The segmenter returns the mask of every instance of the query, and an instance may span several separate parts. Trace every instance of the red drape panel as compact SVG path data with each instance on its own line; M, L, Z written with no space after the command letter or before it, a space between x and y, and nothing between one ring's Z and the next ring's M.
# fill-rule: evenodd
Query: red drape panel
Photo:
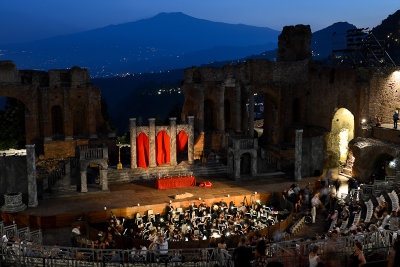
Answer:
M156 161L157 165L162 165L170 162L170 139L168 135L165 131L162 131L158 133L156 140Z
M182 152L184 149L186 145L188 140L188 136L187 135L184 131L180 131L178 135L177 136L177 152L178 154Z
M149 165L149 139L146 134L142 133L141 132L137 138L137 166L140 167L145 168L147 169Z

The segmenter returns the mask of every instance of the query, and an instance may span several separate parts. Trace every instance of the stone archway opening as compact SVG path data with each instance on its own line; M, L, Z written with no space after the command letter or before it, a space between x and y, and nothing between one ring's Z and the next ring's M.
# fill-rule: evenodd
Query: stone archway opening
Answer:
M215 117L216 115L214 102L212 100L208 99L204 101L204 126L206 131L214 131L216 128L216 119Z
M335 113L332 120L331 130L327 137L326 163L326 167L337 167L346 164L348 156L349 150L348 145L350 141L354 138L354 116L348 109L344 108L339 108Z
M24 103L19 100L15 98L9 97L0 97L0 150L4 150L12 148L15 149L24 149L26 144L26 113L28 113Z
M183 130L179 132L176 138L177 150L176 148L177 154L177 162L179 165L179 163L184 161L188 161L188 136L185 131L184 132Z
M53 140L63 140L64 138L64 126L63 113L61 107L58 105L51 107L51 114L52 128Z
M374 163L374 168L372 172L371 178L373 179L380 180L384 180L386 176L395 176L396 174L396 164L393 156L385 153L384 154L380 154L376 159Z
M87 178L87 184L88 186L92 185L96 185L95 186L100 184L100 175L101 165L94 163L90 164L89 164L86 170Z
M250 175L251 173L251 154L249 153L245 153L241 155L240 160L240 174L243 175Z

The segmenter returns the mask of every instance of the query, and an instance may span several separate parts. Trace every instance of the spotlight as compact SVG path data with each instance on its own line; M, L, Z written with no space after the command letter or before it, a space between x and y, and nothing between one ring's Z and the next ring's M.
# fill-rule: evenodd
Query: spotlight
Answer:
M140 206L140 203L138 203L137 206Z
M367 120L366 119L362 119L361 123L362 121L362 124L365 124Z
M108 207L104 206L104 210L107 210L107 208Z

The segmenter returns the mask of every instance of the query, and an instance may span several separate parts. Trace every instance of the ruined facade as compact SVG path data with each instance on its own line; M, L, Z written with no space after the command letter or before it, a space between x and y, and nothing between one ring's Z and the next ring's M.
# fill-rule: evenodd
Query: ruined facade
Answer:
M310 50L311 32L309 26L298 25L284 28L279 39L278 57L276 62L265 60L250 60L234 65L228 64L221 68L207 67L193 67L185 70L183 88L185 99L182 116L193 115L195 119L195 130L198 135L204 134L204 151L218 151L225 154L227 136L253 136L254 120L254 94L264 93L264 120L263 133L259 140L260 146L272 152L283 164L294 161L295 129L303 129L303 152L302 171L303 175L312 175L320 173L323 162L327 168L335 166L343 155L347 155L348 142L355 137L376 137L371 126L376 120L377 116L381 116L384 122L390 123L395 109L400 106L400 76L394 68L379 69L324 65L312 60ZM400 142L398 134L391 138L386 132L384 140L391 142ZM367 124L366 128L361 124Z
M74 156L76 143L74 140L103 137L107 137L108 130L103 120L101 112L101 98L100 89L91 84L89 72L85 69L74 67L70 69L42 71L26 70L18 70L13 62L9 61L0 61L0 97L10 97L15 98L22 102L25 106L25 118L26 140L27 144L44 144L45 153L50 157Z

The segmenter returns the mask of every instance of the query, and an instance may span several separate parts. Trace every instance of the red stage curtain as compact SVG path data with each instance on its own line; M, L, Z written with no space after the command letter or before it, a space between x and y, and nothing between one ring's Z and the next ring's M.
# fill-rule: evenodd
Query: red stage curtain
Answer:
M149 165L149 139L146 134L142 133L141 132L137 138L137 166L140 167L147 169Z
M170 139L168 135L165 131L160 131L157 136L156 145L156 159L157 165L162 165L170 162Z
M178 155L180 153L184 150L188 140L188 136L187 135L184 131L180 131L178 135L177 136L177 151Z

